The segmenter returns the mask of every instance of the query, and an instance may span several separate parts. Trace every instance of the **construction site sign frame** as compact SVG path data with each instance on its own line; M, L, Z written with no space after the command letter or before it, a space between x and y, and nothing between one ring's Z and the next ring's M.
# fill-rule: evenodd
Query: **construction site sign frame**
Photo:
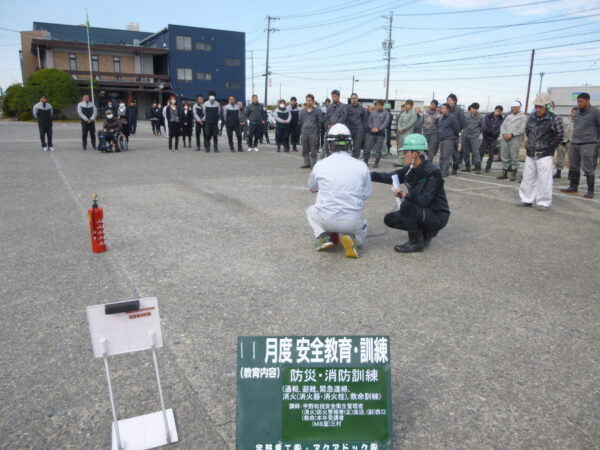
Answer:
M236 449L241 450L389 450L393 449L390 341L389 336L246 336L237 338L237 424Z

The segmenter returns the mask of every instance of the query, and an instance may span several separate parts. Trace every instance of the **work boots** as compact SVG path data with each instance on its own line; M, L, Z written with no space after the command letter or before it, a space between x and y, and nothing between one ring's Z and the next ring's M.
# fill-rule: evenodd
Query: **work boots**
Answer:
M479 174L481 174L481 164L475 164L475 168L474 173Z
M554 179L560 179L561 177L561 169L557 169L555 174L553 176Z
M488 173L490 172L492 166L493 160L489 158L486 164L485 172Z
M424 247L428 247L431 241L438 233L438 230L434 231L426 230L427 229L423 230L423 237Z
M504 169L503 170L501 175L496 178L499 180L508 179L508 170Z
M517 179L517 170L513 170L510 177L510 181L516 181Z
M375 162L373 166L373 168L377 168L379 167L379 163L381 158L377 157L375 160Z
M593 199L594 197L594 186L595 180L594 175L586 175L586 179L588 187L587 193L584 196L584 198L589 199Z
M409 241L402 245L398 245L394 247L395 252L404 253L422 252L425 247L425 243L423 239L423 234L421 230L408 233L409 237Z
M471 172L471 166L472 165L468 164L467 163L465 168L460 171L464 172Z
M561 192L565 193L576 194L578 190L578 187L580 179L580 172L577 170L569 170L569 187L567 188L561 189Z
M452 166L452 170L451 174L453 175L457 175L458 170L459 166L458 165L454 165Z

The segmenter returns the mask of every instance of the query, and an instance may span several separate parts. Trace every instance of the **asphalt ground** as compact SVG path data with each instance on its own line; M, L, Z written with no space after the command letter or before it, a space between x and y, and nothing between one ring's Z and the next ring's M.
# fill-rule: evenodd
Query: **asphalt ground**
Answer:
M87 305L151 296L159 298L164 342L159 358L167 405L175 410L181 449L222 449L235 447L236 337L242 335L391 335L394 448L478 448L600 448L600 238L600 201L560 194L565 178L556 185L553 208L547 212L515 207L517 183L494 179L500 169L496 162L492 174L450 176L445 182L452 214L448 225L422 254L396 255L393 246L406 240L406 233L387 229L381 218L395 206L388 186L376 184L366 208L370 235L358 260L344 258L342 249L317 254L304 212L315 199L306 189L307 173L297 153L278 153L265 144L260 152L230 153L222 137L220 155L189 150L168 151L165 137L153 137L147 122L141 122L127 152L113 155L81 150L78 123L54 124L55 153L41 153L35 124L0 122L0 330L2 341L0 369L0 448L71 449L109 448L111 415L102 361L93 357L85 310ZM126 418L159 410L150 354L144 352L110 358L119 418ZM91 254L86 211L95 192L104 211L109 252ZM391 169L391 160L383 160L383 170Z

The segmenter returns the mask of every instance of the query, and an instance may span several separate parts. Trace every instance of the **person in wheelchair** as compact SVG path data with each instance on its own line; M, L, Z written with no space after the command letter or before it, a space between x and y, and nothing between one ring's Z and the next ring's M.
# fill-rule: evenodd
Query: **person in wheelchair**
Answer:
M120 120L113 115L112 111L106 111L106 119L103 125L103 133L99 136L100 140L100 144L99 149L104 152L108 152L113 151L120 152L120 148L118 144L118 138L123 130Z
M119 100L119 105L117 109L117 117L120 122L122 126L122 132L126 137L127 143L129 140L130 130L129 111L123 99Z

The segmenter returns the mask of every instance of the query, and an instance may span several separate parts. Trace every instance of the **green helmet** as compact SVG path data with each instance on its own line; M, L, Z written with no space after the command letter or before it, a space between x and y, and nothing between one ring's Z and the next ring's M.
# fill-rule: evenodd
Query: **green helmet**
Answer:
M407 135L404 139L403 144L399 151L411 151L428 152L428 144L426 138L421 134L416 133Z

